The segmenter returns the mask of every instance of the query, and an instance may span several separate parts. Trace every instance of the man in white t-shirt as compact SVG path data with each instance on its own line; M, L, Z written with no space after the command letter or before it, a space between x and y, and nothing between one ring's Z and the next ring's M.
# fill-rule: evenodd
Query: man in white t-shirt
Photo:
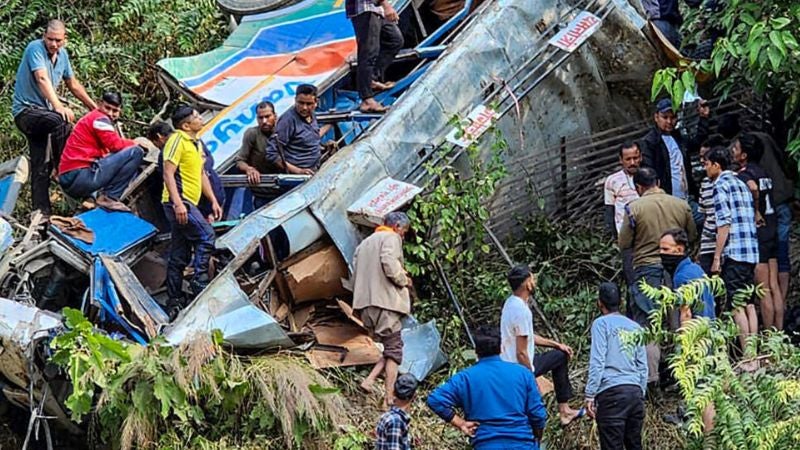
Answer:
M585 409L576 410L571 408L568 402L573 395L568 372L568 360L573 356L573 350L567 345L538 336L534 333L532 313L528 305L527 300L535 288L535 277L526 265L517 265L508 272L508 281L513 293L505 302L501 314L501 359L510 362L518 362L532 371L536 377L551 372L562 425L567 425L575 419L585 416ZM555 349L543 353L535 354L535 345Z

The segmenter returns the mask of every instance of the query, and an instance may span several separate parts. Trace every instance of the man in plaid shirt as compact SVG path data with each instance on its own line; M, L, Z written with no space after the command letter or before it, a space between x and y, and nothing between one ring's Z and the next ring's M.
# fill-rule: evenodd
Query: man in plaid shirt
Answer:
M729 168L731 164L731 152L725 147L715 147L706 154L704 164L708 177L714 181L713 194L717 231L715 252L711 268L711 273L719 273L726 285L727 295L726 309L732 308L733 297L739 291L754 283L754 269L759 260L759 254L756 227L755 209L752 196L747 185L738 178ZM743 349L745 345L746 337L758 331L758 320L752 298L748 298L746 307L733 310L734 319L740 330L740 342Z
M378 423L376 431L377 439L375 445L375 450L410 450L409 425L411 419L409 413L410 408L416 394L418 382L412 374L403 374L397 378L394 389L394 405L385 413L381 417Z

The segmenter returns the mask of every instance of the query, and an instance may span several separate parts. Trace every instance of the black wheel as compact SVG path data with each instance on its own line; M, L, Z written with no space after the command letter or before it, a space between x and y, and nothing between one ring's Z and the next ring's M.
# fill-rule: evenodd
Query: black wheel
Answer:
M218 6L224 11L231 14L239 16L243 16L276 10L299 3L304 0L217 0Z

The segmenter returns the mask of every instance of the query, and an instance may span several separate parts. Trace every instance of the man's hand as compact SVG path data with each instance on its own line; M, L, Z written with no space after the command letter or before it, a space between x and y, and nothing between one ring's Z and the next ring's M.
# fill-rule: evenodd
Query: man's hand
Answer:
M595 419L596 411L595 407L595 403L593 399L586 399L585 402L585 407L586 411L590 418Z
M63 106L57 107L55 108L55 112L59 114L66 121L70 123L73 123L75 118L74 112L69 108L65 106L61 105Z
M173 204L174 214L175 214L176 220L179 225L186 225L188 222L188 211L185 205L182 202L177 204Z
M451 423L457 428L465 435L469 437L474 437L479 423L465 420L457 415L452 418L453 419Z
M212 205L212 212L211 216L214 221L218 221L222 218L223 214L223 212L221 206L217 203L219 202L214 201Z
M700 100L700 101L697 107L697 111L699 116L704 118L708 118L710 115L710 108L707 101L705 100Z
M396 23L399 22L399 15L390 3L386 0L382 4L383 9L386 20Z
M756 211L756 225L758 228L766 226L766 222L764 218L759 211Z
M309 168L300 168L296 166L292 165L288 165L288 172L292 174L305 175L314 175L315 171Z
M710 271L713 274L719 274L721 270L721 263L720 258L715 256L713 259Z
M260 172L256 169L250 165L245 172L247 177L248 183L252 186L258 185L260 181Z
M574 350L569 346L565 344L561 343L557 343L555 348L562 351L567 354L568 358L570 359L572 358L574 354Z

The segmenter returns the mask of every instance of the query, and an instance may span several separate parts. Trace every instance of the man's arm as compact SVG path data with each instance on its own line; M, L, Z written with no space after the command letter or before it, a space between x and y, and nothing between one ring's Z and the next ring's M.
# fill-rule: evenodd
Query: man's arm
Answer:
M95 135L102 144L104 148L112 152L116 152L138 144L135 141L122 138L118 133L112 121L106 117L102 117L94 120L92 125L92 129Z
M178 166L172 161L165 159L163 165L163 179L168 192L171 203L173 207L177 223L184 226L188 221L188 212L186 207L184 204L177 187L175 176Z
M686 225L685 225L690 246L694 246L697 242L698 238L698 231L694 219L691 208L687 202L685 212L686 220Z
M641 345L637 347L635 357L635 362L636 366L639 370L640 379L639 381L642 391L645 396L647 387L647 382L649 375L649 370L647 360L647 356L645 346Z
M516 353L515 355L518 363L526 367L529 371L533 372L533 368L531 364L531 357L528 352L528 342L529 336L515 336L516 348Z
M547 413L540 394L534 375L531 373L527 377L528 381L528 385L526 403L526 414L529 423L537 440L541 440L544 428L546 423Z
M622 226L618 238L618 244L620 249L623 250L628 249L633 247L634 235L632 224L633 221L629 207L630 206L625 206L625 214L623 219Z
M53 107L54 111L62 116L66 122L74 122L75 117L74 112L60 101L51 81L46 69L44 68L33 70L32 74L39 90L42 95Z
M201 181L202 193L210 202L212 206L212 211L211 216L213 220L217 221L222 218L222 210L217 200L215 195L209 178L205 170L201 170Z
M247 176L248 183L251 185L257 185L260 181L260 175L259 171L248 163L251 154L251 150L255 148L255 135L251 129L245 132L241 145L236 155L236 166L241 172Z
M761 214L758 207L759 203L759 191L758 186L755 181L751 179L747 181L747 185L750 191L753 198L753 202L756 220L756 224L761 227L764 223L764 219Z
M79 82L77 78L73 76L65 79L65 84L72 94L85 105L87 109L92 110L96 108L96 104L93 99L89 96L82 84Z
M470 437L474 437L476 428L480 425L476 422L468 421L461 417L456 412L456 408L463 409L463 405L464 375L460 373L455 375L444 384L433 391L427 398L427 405L434 413L446 422L461 430L464 434Z
M600 385L606 362L607 346L608 348L607 336L603 329L600 321L595 320L591 328L591 344L589 364L587 384L585 390L585 400L594 400Z
M570 359L573 355L573 349L565 344L549 339L542 337L538 335L534 334L534 342L535 346L543 347L552 348L565 352Z
M718 186L714 186L714 202L717 230L715 249L711 270L712 273L719 273L721 268L721 259L724 248L727 243L732 221L731 212L728 203L728 197L726 191Z
M402 263L402 245L398 235L396 239L389 239L384 241L380 249L380 261L384 275L398 287L406 287L410 285L410 280L407 275Z
M618 240L618 235L616 227L615 216L615 207L612 205L605 205L604 210L604 222L606 230L611 236L614 240Z

